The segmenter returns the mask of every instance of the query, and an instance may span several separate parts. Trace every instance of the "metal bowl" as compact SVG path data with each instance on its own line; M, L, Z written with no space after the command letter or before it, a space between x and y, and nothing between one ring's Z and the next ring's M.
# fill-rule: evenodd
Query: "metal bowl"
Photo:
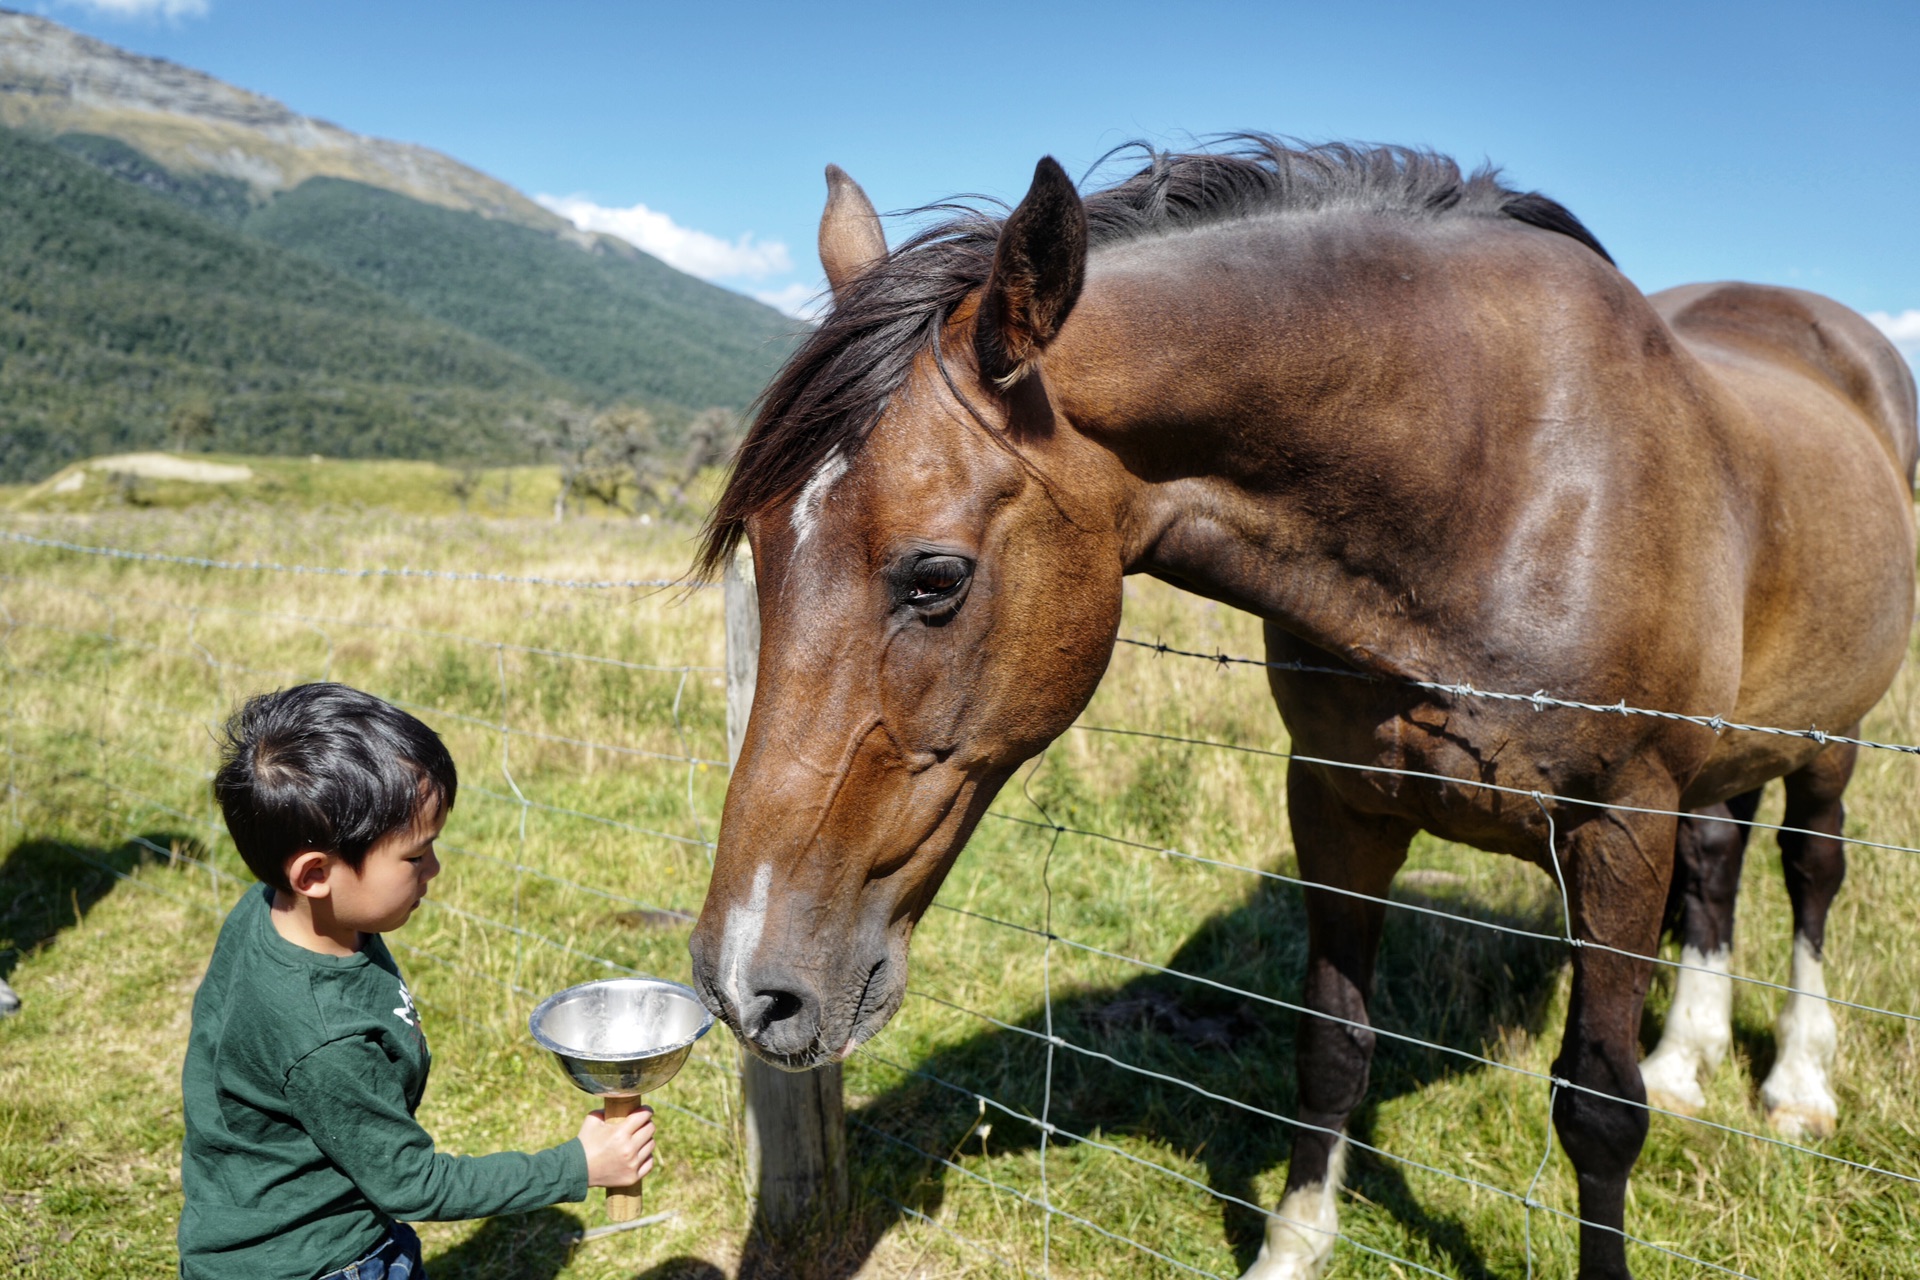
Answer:
M666 1083L679 1071L695 1042L713 1026L713 1018L690 987L656 978L619 978L590 982L567 989L543 1001L530 1016L530 1030L537 1043L551 1052L571 1083L596 1097L647 1094Z

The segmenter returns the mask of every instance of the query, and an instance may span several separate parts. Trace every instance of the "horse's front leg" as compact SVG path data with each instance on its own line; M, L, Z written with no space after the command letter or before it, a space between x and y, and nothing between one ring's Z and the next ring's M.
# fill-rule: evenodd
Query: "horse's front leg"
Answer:
M1365 1092L1375 1037L1368 1027L1368 1006L1388 887L1406 855L1415 827L1399 820L1355 813L1340 802L1308 767L1295 762L1288 770L1290 818L1302 879L1346 892L1306 889L1309 947L1304 1003L1313 1013L1302 1016L1296 1038L1300 1127L1295 1134L1284 1197L1268 1223L1265 1242L1244 1280L1299 1280L1318 1275L1333 1247L1346 1142L1342 1131Z
M1553 1122L1578 1177L1580 1280L1629 1280L1623 1232L1626 1183L1648 1133L1649 1117L1637 1056L1639 1022L1655 951L1673 863L1676 821L1673 815L1607 810L1565 833L1558 849L1557 870L1565 887L1573 937L1585 945L1574 947L1571 999L1561 1050L1554 1063ZM1678 797L1670 791L1635 796L1636 807L1671 810Z

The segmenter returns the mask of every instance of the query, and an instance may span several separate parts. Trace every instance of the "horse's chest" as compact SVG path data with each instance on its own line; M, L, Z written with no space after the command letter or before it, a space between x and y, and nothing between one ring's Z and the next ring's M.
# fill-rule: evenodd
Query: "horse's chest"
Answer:
M1356 691L1341 709L1320 705L1312 716L1278 698L1291 730L1295 757L1314 770L1352 810L1407 820L1445 839L1532 859L1542 847L1548 824L1546 804L1556 797L1590 796L1606 790L1605 779L1633 749L1620 727L1580 721L1577 713L1527 708L1462 706Z

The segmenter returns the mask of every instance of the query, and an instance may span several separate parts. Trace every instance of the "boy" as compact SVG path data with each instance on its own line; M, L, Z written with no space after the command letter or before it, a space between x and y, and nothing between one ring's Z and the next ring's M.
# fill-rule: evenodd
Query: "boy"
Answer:
M184 1069L183 1212L178 1233L183 1278L422 1280L419 1240L402 1220L452 1220L523 1211L584 1198L590 1186L630 1186L652 1169L653 1130L649 1111L612 1123L592 1113L574 1140L542 1152L466 1157L441 1156L413 1117L431 1064L418 1012L381 935L406 923L439 869L433 846L457 793L456 768L439 738L420 721L376 698L341 685L320 682L252 698L230 720L214 788L236 847L262 884L248 891L226 920L198 992Z

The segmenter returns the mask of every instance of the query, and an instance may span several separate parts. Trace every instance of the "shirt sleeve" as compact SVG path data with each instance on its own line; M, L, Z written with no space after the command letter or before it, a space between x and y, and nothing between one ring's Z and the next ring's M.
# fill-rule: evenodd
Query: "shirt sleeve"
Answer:
M398 1220L449 1221L528 1211L564 1201L584 1200L588 1191L586 1155L577 1139L537 1153L508 1152L476 1157L442 1155L407 1107L399 1068L374 1037L355 1037L331 1042L302 1057L288 1073L286 1091L289 1108L324 1155L349 1178L376 1208Z

